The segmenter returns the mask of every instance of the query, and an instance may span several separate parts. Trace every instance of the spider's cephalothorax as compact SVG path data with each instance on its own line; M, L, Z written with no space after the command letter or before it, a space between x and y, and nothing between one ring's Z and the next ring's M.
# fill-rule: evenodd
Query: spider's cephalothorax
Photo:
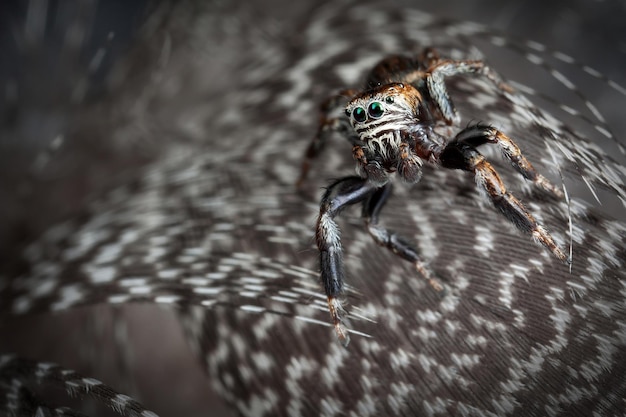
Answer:
M490 79L501 92L511 92L510 87L494 72L481 61L455 61L440 58L434 50L428 49L417 59L398 56L386 58L373 68L367 80L365 91L346 90L322 104L322 117L318 131L307 151L298 184L305 179L311 161L319 152L329 132L336 131L344 133L352 145L359 175L342 178L332 183L327 189L322 199L316 229L316 239L320 254L321 279L324 286L333 323L342 343L348 343L347 331L342 323L342 307L338 297L343 289L342 247L334 218L344 206L363 202L363 215L368 231L376 242L414 264L419 273L425 277L436 290L442 291L443 287L424 265L415 249L403 238L378 224L379 214L391 192L390 175L395 173L406 182L413 183L420 179L422 162L426 161L447 169L461 169L472 173L479 188L500 212L519 229L550 250L559 260L570 261L551 236L534 218L518 199L509 192L493 167L476 148L482 144L494 144L500 147L504 155L523 176L548 192L562 198L562 192L536 171L513 140L493 127L479 124L460 129L454 137L448 138L436 132L435 127L459 125L459 118L446 89L444 78L460 74L478 74ZM345 117L331 117L332 113L341 105L345 105Z
M388 173L398 172L401 178L411 184L420 180L422 160L429 160L433 152L441 146L427 139L418 144L414 138L425 137L423 130L431 128L424 125L430 118L421 103L422 98L418 90L410 84L394 83L381 86L356 96L346 107L346 115L350 117L350 122L359 139L355 144L355 157L359 163L357 167L362 176L367 177L373 182L382 185L388 181Z

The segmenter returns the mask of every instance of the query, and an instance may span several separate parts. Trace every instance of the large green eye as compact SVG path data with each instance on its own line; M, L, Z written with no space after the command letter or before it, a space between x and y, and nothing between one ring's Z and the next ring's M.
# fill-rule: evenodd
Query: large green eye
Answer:
M381 117L384 113L384 109L383 105L379 102L373 102L369 104L368 109L368 113L372 118L376 119Z
M361 107L357 107L353 110L352 115L355 121L360 122L364 122L367 118L365 109Z

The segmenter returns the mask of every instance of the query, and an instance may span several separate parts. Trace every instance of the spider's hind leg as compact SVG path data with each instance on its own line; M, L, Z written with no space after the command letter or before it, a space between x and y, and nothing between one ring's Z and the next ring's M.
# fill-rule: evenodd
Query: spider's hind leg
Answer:
M357 93L356 90L344 90L327 99L320 106L320 116L318 128L316 134L312 139L305 153L303 162L302 162L300 175L296 183L298 188L302 185L307 176L313 159L317 157L325 145L327 138L331 132L340 132L347 136L350 135L351 127L347 118L341 116L337 117L331 115L336 112L345 105L348 100Z
M552 237L536 220L517 198L508 191L497 172L481 153L468 143L453 141L448 144L439 157L442 167L453 169L460 169L473 172L479 189L488 197L499 211L521 231L532 236L534 240L543 245L553 253L560 260L571 263L564 251L557 245Z
M494 86L503 93L508 93L513 92L513 88L502 79L499 74L482 61L478 60L465 60L433 59L433 65L427 70L426 85L430 95L436 103L437 107L448 124L458 124L460 119L447 90L445 83L446 78L458 75L471 74L479 75L483 76L493 83Z
M443 286L437 278L435 278L428 268L420 258L415 248L403 237L379 225L379 214L391 194L392 188L392 183L387 183L386 185L378 189L370 195L368 199L363 202L363 216L369 233L378 245L385 247L392 251L396 255L414 264L419 273L424 277L435 290L439 292L443 291Z

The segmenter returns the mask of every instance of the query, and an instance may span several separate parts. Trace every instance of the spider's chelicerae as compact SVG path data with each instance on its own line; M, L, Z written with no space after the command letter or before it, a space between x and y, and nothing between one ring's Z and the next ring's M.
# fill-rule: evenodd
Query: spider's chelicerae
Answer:
M368 231L378 244L387 248L400 257L413 263L420 274L439 292L444 288L427 268L412 245L403 238L379 225L379 214L391 192L390 176L394 174L407 183L415 183L420 179L423 160L447 169L461 169L472 173L479 189L510 222L551 251L559 260L570 261L551 236L535 219L519 200L508 191L494 168L476 148L487 143L499 146L515 168L527 179L548 192L562 198L562 192L536 171L513 140L495 128L480 124L462 128L451 140L434 131L439 126L458 126L460 121L444 83L446 77L462 74L477 74L486 77L501 91L510 92L511 88L482 61L442 59L433 49L427 49L417 58L398 56L388 57L377 64L368 75L365 91L346 90L328 100L321 106L322 116L318 131L307 151L298 184L305 179L312 159L318 154L329 133L335 131L344 134L353 146L353 155L357 163L358 176L348 176L335 181L328 187L322 199L316 227L316 240L320 253L321 279L327 296L330 313L338 337L346 345L349 339L342 321L342 307L338 298L343 288L342 249L337 225L333 219L345 206L362 202L364 219ZM345 110L346 117L331 117L333 113L348 101Z

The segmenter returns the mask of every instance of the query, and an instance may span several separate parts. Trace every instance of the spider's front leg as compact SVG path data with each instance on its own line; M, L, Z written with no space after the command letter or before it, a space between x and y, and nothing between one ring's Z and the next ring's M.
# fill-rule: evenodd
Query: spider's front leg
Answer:
M555 186L546 178L540 174L535 169L522 153L520 149L514 141L502 132L490 126L479 124L478 125L470 126L458 133L454 141L470 144L473 148L488 143L497 145L501 148L504 155L512 164L515 169L522 174L524 178L531 181L537 186L560 198L564 197L563 192Z
M354 204L365 199L379 187L365 179L354 175L337 180L328 187L321 201L319 214L316 227L316 240L320 255L321 280L324 287L333 324L340 340L345 346L350 341L342 317L343 310L339 298L343 290L344 280L343 272L342 251L339 228L334 219L341 210L346 206Z
M298 188L302 185L306 178L311 165L312 160L317 157L325 145L328 135L332 132L341 132L348 136L353 133L349 122L347 118L341 116L333 118L332 113L337 112L339 108L343 108L347 100L356 94L356 90L347 89L340 92L324 101L320 106L321 113L317 132L311 141L305 153L304 159L302 163L300 175L296 183Z
M552 237L536 220L517 198L508 192L504 184L494 168L471 144L460 141L453 141L446 146L439 156L439 161L443 167L453 169L460 169L473 172L477 184L492 202L497 209L522 232L529 234L539 243L543 245L553 253L560 260L571 263L564 251L557 245Z

